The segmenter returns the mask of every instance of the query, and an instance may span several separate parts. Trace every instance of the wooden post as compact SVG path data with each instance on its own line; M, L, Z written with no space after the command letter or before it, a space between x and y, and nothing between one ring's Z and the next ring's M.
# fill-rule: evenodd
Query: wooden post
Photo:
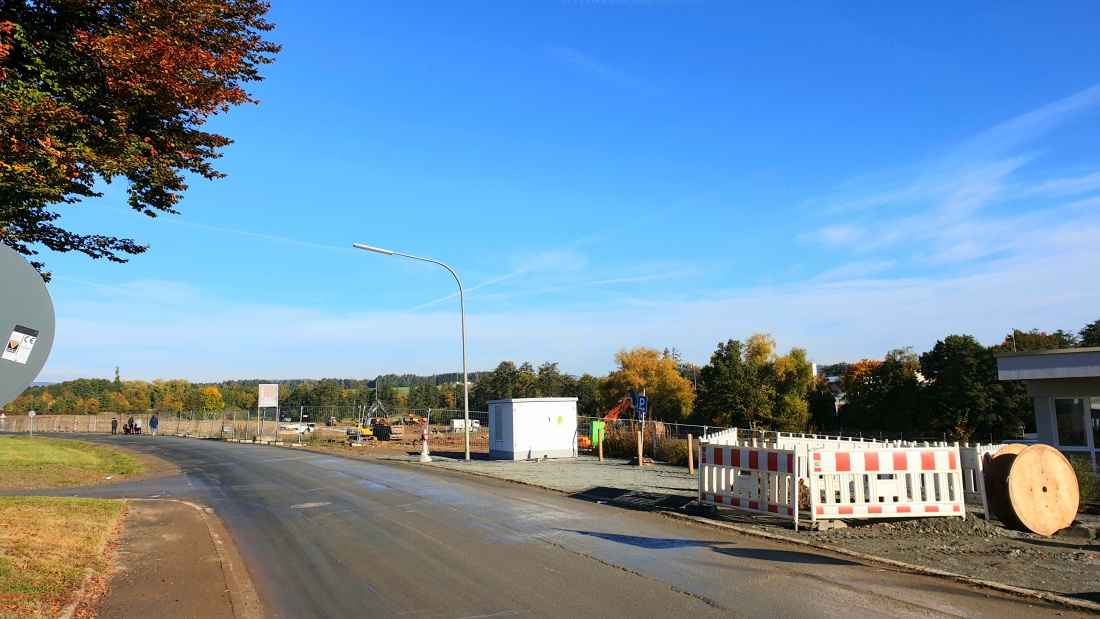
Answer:
M643 434L640 430L637 435L637 443L638 463L640 468L644 468L643 451Z
M605 435L603 430L601 429L597 431L597 432L599 459L600 463L604 461L603 447Z
M693 438L691 434L688 434L687 438L688 450L688 458L689 474L694 474L694 457Z

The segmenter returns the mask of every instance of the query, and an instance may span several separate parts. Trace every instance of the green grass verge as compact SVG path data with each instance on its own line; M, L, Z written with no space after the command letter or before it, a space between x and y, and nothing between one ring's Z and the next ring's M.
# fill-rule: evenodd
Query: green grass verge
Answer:
M149 465L146 461L126 452L112 448L84 442L40 437L11 436L0 438L0 488L26 488L59 487L101 483L108 476L112 477L138 474L147 470Z
M57 616L63 607L75 601L75 595L89 574L104 571L108 565L104 550L122 516L124 501L110 500L31 497L0 497L0 617L30 617Z

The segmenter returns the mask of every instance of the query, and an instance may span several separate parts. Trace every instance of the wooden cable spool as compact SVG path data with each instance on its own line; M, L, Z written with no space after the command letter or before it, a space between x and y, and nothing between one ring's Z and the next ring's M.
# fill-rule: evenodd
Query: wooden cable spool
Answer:
M1018 454L1022 452L1026 446L1021 444L1008 444L992 455L992 459L985 469L985 489L989 508L996 518L1009 528L1020 529L1022 525L1013 510L1008 492L1008 480L1009 472Z
M1008 473L1007 492L1011 508L1016 518L1025 529L1041 535L1050 535L1071 525L1079 509L1080 495L1078 483L1072 466L1062 453L1047 445L1037 444L1028 447L1015 456Z

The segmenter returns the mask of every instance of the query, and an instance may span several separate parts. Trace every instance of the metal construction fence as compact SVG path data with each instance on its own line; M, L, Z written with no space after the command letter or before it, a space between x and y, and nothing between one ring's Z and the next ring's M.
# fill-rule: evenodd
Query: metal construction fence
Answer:
M166 435L265 441L296 440L295 432L286 429L304 423L313 423L315 428L306 438L334 440L345 435L346 428L357 422L365 422L370 413L368 406L340 406L336 407L306 407L213 411L188 411L148 413L103 413L83 415L10 415L0 421L0 432L29 432L33 426L34 432L69 432L110 434L112 420L117 421L117 432L122 434L129 421L140 422L142 435L151 433L150 420L155 414L158 420L157 434ZM642 433L644 456L660 461L674 461L686 464L688 435L702 441L730 429L721 427L625 419L603 422L597 417L578 417L577 435L591 441L594 422L603 423L605 435L626 437L634 446L638 432ZM441 438L451 435L464 435L464 411L456 409L422 409L390 408L385 415L389 422L408 424L404 436L411 440L420 436L427 420L428 432ZM469 411L471 435L484 436L484 440L471 441L471 452L488 453L489 412L485 411Z
M314 423L316 430L306 435L337 437L345 436L346 428L359 421L366 422L367 407L316 407L309 416L302 410L253 409L247 410L162 412L154 413L103 413L84 415L7 415L0 419L0 432L83 433L111 434L112 420L116 422L115 433L137 432L128 429L131 423L143 434L151 434L151 419L156 416L158 423L157 434L166 435L265 441L273 441L289 438L297 441L296 431L290 429L302 423ZM429 434L464 434L465 416L463 410L443 409L396 409L388 411L386 418L390 423L407 423L411 430L407 435L420 436L427 421ZM488 434L488 412L469 411L471 433ZM311 417L320 413L326 417L314 421ZM482 451L487 452L487 440Z

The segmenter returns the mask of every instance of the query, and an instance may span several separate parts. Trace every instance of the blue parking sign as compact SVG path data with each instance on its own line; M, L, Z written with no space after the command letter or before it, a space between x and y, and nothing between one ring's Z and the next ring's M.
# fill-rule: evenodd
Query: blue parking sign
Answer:
M644 396L638 396L637 410L639 417L644 418L647 412L648 406L648 397L643 395Z

